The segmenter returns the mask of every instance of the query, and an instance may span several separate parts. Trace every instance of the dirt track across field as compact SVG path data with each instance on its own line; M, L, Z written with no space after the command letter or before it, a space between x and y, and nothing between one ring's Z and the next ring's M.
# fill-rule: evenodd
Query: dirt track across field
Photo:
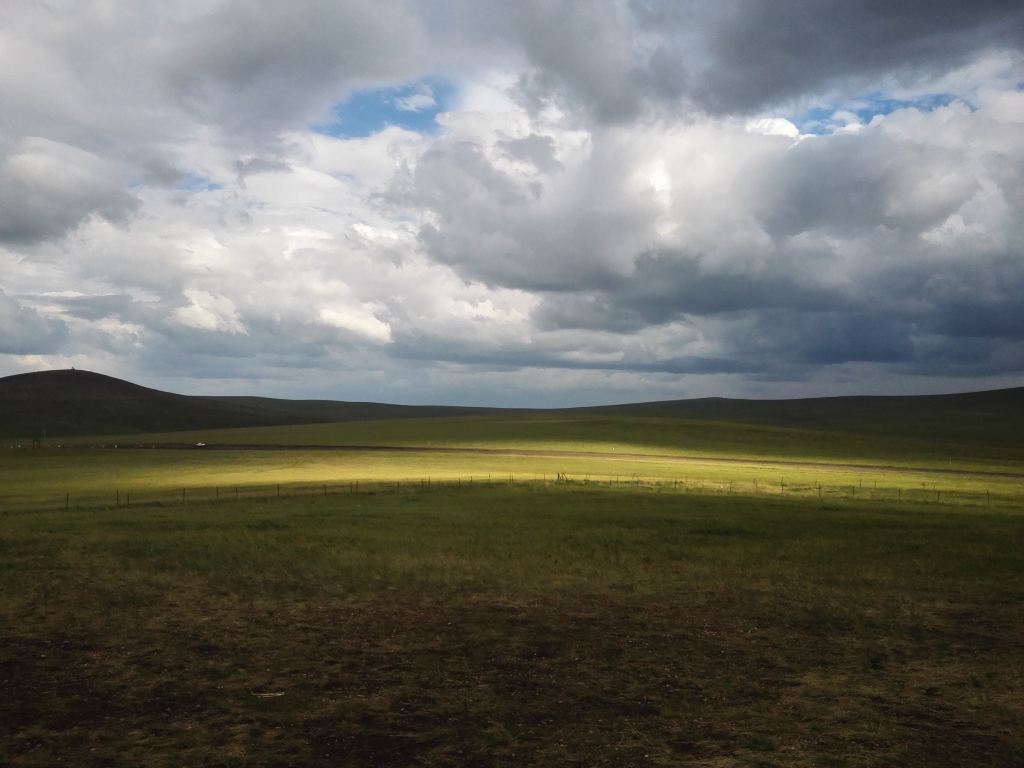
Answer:
M118 448L213 451L320 451L402 453L431 453L494 456L560 458L589 458L615 461L742 466L756 468L787 468L839 471L868 471L882 473L916 473L942 476L1019 478L1024 480L1024 473L961 469L833 462L823 462L774 459L712 457L689 455L531 449L459 447L365 445L342 444L328 445L270 444L208 444L200 446L186 443L152 443L148 444L119 444Z

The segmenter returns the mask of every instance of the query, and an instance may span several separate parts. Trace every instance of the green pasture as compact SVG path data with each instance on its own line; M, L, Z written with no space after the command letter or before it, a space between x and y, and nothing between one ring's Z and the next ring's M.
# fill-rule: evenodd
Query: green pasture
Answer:
M603 485L530 485L427 488L188 504L0 513L0 764L15 766L407 766L652 766L847 767L897 765L913 768L976 765L1011 768L1024 763L1024 613L1024 518L1016 510L830 499L623 492ZM99 455L94 466L153 473L174 460L178 471L210 456L140 453ZM266 472L268 457L249 454L247 472Z
M1024 472L1024 440L997 440L911 439L898 432L887 435L874 431L865 433L630 415L565 414L555 412L353 422L179 432L75 439L76 443L130 444L185 443L279 445L341 445L442 447L659 454L713 457L738 457L939 468L983 469Z
M915 440L894 435L598 413L550 413L322 424L83 439L0 449L0 740L0 766L168 766L718 766L822 768L1024 765L1024 612L1024 450L1012 439Z
M2 537L8 585L34 590L34 568L14 567L35 563L71 577L76 570L123 585L148 576L182 581L210 577L229 590L247 590L261 582L347 594L378 589L381 583L421 587L439 582L500 594L535 595L563 588L604 590L623 583L645 591L718 590L712 572L729 573L748 590L797 590L809 578L841 594L854 593L897 577L934 594L954 595L964 578L984 580L1006 597L1024 588L1024 515L1008 510L965 509L914 503L896 504L775 497L756 499L705 494L623 494L602 485L497 485L413 487L405 495L374 489L351 494L194 503L183 508L159 504L115 509L4 512Z
M0 451L0 509L106 506L159 501L177 503L231 498L319 493L343 493L358 490L396 490L429 484L471 485L521 483L551 484L557 481L578 485L605 484L627 491L653 491L671 493L723 493L757 496L785 495L1015 507L1024 506L1024 477L974 473L849 466L834 464L794 465L761 460L690 459L636 455L523 455L413 451L254 450L99 448L72 448Z

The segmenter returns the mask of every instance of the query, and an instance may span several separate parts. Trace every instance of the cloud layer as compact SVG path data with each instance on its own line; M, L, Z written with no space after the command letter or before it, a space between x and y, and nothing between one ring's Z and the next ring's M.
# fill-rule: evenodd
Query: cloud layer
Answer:
M73 363L176 389L425 402L565 404L716 394L774 396L870 391L940 391L1020 383L1024 367L1024 55L1024 14L1017 3L727 2L468 3L272 2L181 1L113 10L107 2L14 1L0 14L0 374ZM354 94L387 107L365 136L341 129ZM386 125L389 114L437 114L434 125L418 122Z

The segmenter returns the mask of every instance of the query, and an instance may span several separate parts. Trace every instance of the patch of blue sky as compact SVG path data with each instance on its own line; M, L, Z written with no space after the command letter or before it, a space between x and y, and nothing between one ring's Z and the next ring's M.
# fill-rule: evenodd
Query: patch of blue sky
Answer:
M448 110L454 98L456 89L450 81L442 78L427 78L393 87L359 90L333 108L331 121L313 127L316 131L340 138L355 138L373 135L390 126L395 126L423 134L433 134L438 128L437 115Z
M912 99L899 99L891 98L879 93L871 93L852 100L826 105L818 105L789 118L797 127L801 133L821 135L830 133L843 124L834 120L835 113L841 112L853 113L861 123L869 123L873 117L887 115L900 109L913 108L927 112L946 106L958 99L955 95L944 93L928 94Z
M177 189L185 192L196 193L218 190L223 188L223 184L215 182L204 176L189 172L176 185Z

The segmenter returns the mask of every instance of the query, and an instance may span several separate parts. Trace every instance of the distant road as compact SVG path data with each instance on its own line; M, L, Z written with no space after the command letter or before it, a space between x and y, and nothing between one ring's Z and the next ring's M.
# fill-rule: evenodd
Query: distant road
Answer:
M713 457L689 455L531 449L516 449L460 447L405 446L341 444L326 445L274 444L206 444L199 446L193 443L147 443L143 444L118 444L118 449L147 449L213 451L310 451L409 453L430 453L522 457L567 458L591 458L616 461L742 466L772 468L792 468L826 470L853 470L886 473L904 473L909 472L945 476L968 476L1014 478L1024 479L1024 473L998 471L833 462L822 462L773 459ZM113 448L109 444L94 447Z

